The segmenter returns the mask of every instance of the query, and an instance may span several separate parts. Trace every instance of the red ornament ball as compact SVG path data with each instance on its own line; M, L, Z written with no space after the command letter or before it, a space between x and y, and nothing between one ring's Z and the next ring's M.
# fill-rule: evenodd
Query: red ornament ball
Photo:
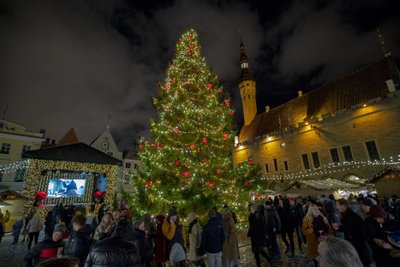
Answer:
M225 101L224 103L226 107L230 107L230 101Z
M195 144L192 144L189 146L191 150L194 150L195 148Z
M207 138L205 137L202 138L202 143L205 144L207 143Z
M210 188L214 188L215 187L215 183L210 181L208 183L207 181L207 186Z
M190 172L186 170L182 172L182 174L184 177L188 177L190 174Z
M145 182L145 186L148 188L151 188L152 184L153 183L149 180Z
M249 184L249 181L246 179L244 182L244 186L247 188Z
M230 116L234 116L234 111L232 111L230 112L229 113Z
M205 157L207 158L204 158L204 162L207 163L209 162L209 158Z
M207 87L209 90L212 86L212 84L210 83L209 84L208 82Z
M175 160L175 165L178 166L182 163L181 162L180 160Z
M229 135L228 133L224 133L223 136L224 139L226 139L230 136Z
M143 148L143 144L139 144L138 147L138 148L140 152Z
M218 174L220 174L224 171L221 169L217 169L216 172Z

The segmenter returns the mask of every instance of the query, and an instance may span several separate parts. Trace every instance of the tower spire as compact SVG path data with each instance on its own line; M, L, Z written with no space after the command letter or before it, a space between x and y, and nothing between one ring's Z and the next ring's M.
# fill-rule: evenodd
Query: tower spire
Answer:
M255 80L254 75L251 73L250 69L247 55L245 51L245 47L243 43L242 38L240 38L240 58L241 74L239 82L243 81L244 80Z
M376 29L376 30L378 38L380 45L385 57L387 57L391 55L390 51L388 51L385 47L385 41L383 35L381 33L379 28Z
M241 37L240 44L240 59L241 73L240 78L238 83L240 91L241 98L244 118L244 122L245 126L249 126L257 114L256 91L256 82L255 78L251 72L249 66L248 58L245 51L245 47Z

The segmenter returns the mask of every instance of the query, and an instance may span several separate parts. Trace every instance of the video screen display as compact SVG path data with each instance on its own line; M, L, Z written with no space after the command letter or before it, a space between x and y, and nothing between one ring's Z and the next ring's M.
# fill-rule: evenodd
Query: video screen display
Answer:
M47 198L57 198L78 197L82 197L85 195L86 181L85 179L61 179L53 178L49 180L49 182L47 194Z

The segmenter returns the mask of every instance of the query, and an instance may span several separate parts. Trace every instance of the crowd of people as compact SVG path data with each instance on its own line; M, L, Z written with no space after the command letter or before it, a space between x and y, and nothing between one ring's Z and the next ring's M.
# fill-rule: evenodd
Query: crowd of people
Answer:
M165 215L157 215L145 214L133 222L129 209L110 209L103 203L96 216L89 223L85 208L71 205L67 206L58 204L44 216L36 208L23 219L17 221L13 227L14 244L26 241L28 249L23 258L24 266L72 266L76 267L107 266L189 266L232 267L239 266L240 262L237 221L236 214L226 205L219 211L214 207L208 211L206 222L202 225L195 213L190 213L184 226L176 208L172 206ZM387 231L399 230L400 201L394 196L380 205L377 198L373 196L362 196L336 199L332 195L328 197L322 196L318 199L306 198L290 198L279 196L261 203L249 205L248 228L247 235L251 242L251 247L257 267L261 266L261 256L271 265L281 262L282 253L295 260L295 256L304 253L313 260L315 266L327 267L332 266L355 267L372 266L383 267L400 266L399 260L390 253L393 248L388 239ZM280 250L279 242L283 243L284 252ZM39 243L39 236L42 231L44 237Z

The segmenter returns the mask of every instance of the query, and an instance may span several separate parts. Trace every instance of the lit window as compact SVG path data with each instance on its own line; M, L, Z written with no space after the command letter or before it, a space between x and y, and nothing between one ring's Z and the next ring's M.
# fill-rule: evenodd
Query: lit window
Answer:
M31 146L27 145L23 145L22 151L23 153L31 150Z
M10 152L11 144L7 143L3 143L0 151L1 154L9 154Z
M248 63L247 62L243 62L241 65L241 67L242 69L247 68L248 68Z
M24 177L26 172L26 169L18 169L16 172L14 180L16 182L22 182L24 181Z

